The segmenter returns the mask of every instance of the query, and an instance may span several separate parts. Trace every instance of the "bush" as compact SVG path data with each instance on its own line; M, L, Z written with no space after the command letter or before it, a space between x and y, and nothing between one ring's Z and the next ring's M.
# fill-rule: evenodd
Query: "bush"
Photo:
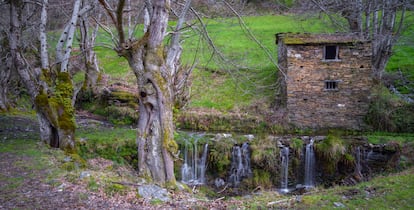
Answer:
M381 85L374 88L372 95L372 102L369 109L368 113L366 117L366 121L373 129L377 131L400 132L414 132L414 104L407 103L403 101L403 100L392 94L390 92L387 88Z
M335 172L338 163L346 152L346 148L342 139L335 135L331 134L329 134L326 139L315 144L316 155L322 160L323 167L325 172L329 174L333 174Z

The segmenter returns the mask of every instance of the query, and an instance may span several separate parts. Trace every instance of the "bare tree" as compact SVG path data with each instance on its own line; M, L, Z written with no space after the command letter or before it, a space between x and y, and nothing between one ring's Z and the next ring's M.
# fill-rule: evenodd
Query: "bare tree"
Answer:
M173 168L173 156L177 151L178 147L174 139L173 113L172 112L175 96L174 84L178 84L177 81L180 67L179 62L182 50L180 44L180 31L191 2L187 0L184 7L181 11L177 25L172 33L167 31L170 9L170 0L145 0L146 6L144 18L145 32L141 38L127 37L128 33L124 32L124 15L127 15L126 4L126 0L120 0L114 9L106 0L99 0L101 4L105 9L115 27L118 35L114 41L116 52L127 60L131 69L136 75L139 94L139 116L137 136L138 156L138 168L140 176L152 177L153 181L162 184L175 184L175 178ZM164 41L167 35L172 35L170 43L166 45ZM184 81L188 75L178 78Z
M48 0L43 0L39 2L31 1L16 0L9 2L10 8L10 31L8 39L13 66L16 70L25 86L37 112L40 128L40 135L42 140L46 142L51 146L63 149L69 152L74 152L75 148L74 137L76 124L75 124L73 102L73 83L68 69L68 65L72 47L74 34L79 16L88 11L90 6L81 7L81 0L74 0L72 15L69 22L65 27L60 37L56 46L56 55L55 62L50 64L46 29ZM23 51L27 35L22 28L29 23L37 23L32 28L36 29L39 36L39 49L40 65L33 59L25 58L29 55ZM28 11L33 13L25 16Z
M392 54L392 49L403 31L406 18L406 10L413 7L413 2L406 0L351 0L347 1L337 0L312 0L312 7L327 14L338 26L342 22L336 18L338 15L346 20L348 24L347 30L360 35L361 37L372 41L372 63L374 74L380 79L381 79L387 63Z
M98 24L95 24L94 28L92 28L90 19L88 15L91 14L85 12L80 17L80 41L79 43L85 67L85 78L83 86L83 89L89 90L96 93L96 85L100 73L100 69L98 63L97 56L94 50L94 48L99 27ZM98 22L101 16L100 10L97 6L95 9L95 15L97 15L96 20L97 18ZM82 0L82 5L88 5L87 0ZM94 6L97 2L97 0L96 3L93 3Z

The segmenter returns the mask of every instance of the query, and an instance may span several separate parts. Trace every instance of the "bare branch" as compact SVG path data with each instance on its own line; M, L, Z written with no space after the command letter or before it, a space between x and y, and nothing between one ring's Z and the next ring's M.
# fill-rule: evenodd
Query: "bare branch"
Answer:
M223 1L226 5L237 17L239 21L240 26L246 31L249 38L251 39L264 51L268 58L272 63L282 74L285 78L286 79L287 77L285 72L278 66L277 62L270 51L261 43L247 26L244 21L243 19L238 12L234 10L232 6L226 1L225 0Z

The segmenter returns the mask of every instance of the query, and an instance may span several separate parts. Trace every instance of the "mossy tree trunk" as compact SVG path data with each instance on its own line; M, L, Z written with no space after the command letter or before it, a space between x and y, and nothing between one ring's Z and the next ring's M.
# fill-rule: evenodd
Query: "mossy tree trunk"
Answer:
M53 147L60 148L68 152L75 152L75 114L72 102L73 94L73 83L68 68L68 64L72 46L73 37L76 26L78 16L81 11L87 12L88 8L80 10L80 0L74 2L72 17L70 21L63 31L56 49L56 69L52 70L49 64L48 47L46 36L47 10L48 0L41 1L42 8L40 18L39 29L41 68L35 67L31 62L26 59L23 53L23 42L28 41L23 39L24 35L22 25L26 25L24 21L37 21L26 18L24 12L28 4L20 0L10 1L10 30L9 39L12 62L27 90L37 112L41 135L41 139Z
M179 44L179 30L181 26L178 26L174 34L177 41L173 41L169 46L164 45L164 44L171 5L169 0L151 0L146 1L145 20L145 34L139 39L132 37L126 38L123 27L125 0L120 0L116 10L111 10L109 5L103 0L99 0L111 18L118 32L118 38L115 49L119 55L125 57L136 76L137 80L139 94L139 117L137 133L138 163L139 172L140 176L151 178L155 182L164 185L170 184L175 185L175 178L173 168L174 163L173 158L179 148L174 140L173 109L176 92L177 69L179 68L179 61L181 53L181 48ZM186 6L182 13L185 14L188 10L191 1L186 1ZM179 16L184 19L185 15ZM181 79L187 79L187 77Z

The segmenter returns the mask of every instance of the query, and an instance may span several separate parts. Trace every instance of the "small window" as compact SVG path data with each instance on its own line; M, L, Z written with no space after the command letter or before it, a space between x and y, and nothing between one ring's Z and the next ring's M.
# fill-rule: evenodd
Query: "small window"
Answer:
M324 54L324 59L327 60L337 60L339 59L338 52L338 46L328 45L326 47L325 45Z
M338 81L334 81L330 80L329 81L325 81L325 90L338 90Z

